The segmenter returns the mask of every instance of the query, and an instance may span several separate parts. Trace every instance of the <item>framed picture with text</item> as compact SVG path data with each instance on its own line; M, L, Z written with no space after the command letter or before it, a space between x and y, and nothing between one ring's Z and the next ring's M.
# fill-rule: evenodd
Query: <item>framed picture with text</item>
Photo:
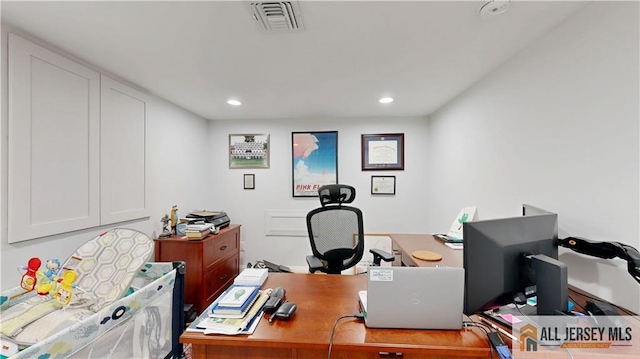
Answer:
M378 195L396 195L396 176L371 176L371 194Z
M395 133L393 134L362 134L361 143L362 170L404 170L404 133Z
M292 132L292 197L317 197L319 188L324 185L338 183L338 146L338 131L324 131L322 132Z

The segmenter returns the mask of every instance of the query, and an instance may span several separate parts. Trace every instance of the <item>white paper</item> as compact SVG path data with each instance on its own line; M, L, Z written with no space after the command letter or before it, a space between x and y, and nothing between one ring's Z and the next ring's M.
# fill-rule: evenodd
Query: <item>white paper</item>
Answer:
M234 280L234 285L250 285L261 286L267 278L268 274L268 268L245 268Z
M371 268L369 269L370 275L370 280L373 281L393 281L393 270L391 269L378 269Z
M398 161L398 151L397 147L398 143L397 141L372 141L374 140L368 142L368 164L396 164Z

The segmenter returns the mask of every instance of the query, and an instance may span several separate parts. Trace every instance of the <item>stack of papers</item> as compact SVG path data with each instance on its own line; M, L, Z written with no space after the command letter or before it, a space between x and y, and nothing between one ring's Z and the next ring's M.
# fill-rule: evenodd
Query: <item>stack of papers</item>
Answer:
M358 293L361 310L366 313L367 309L367 291L359 291Z
M462 238L452 237L447 235L441 234L435 234L434 236L438 239L446 243L462 243L463 241L463 239Z
M185 229L188 231L201 231L209 229L214 226L213 224L209 223L203 223L201 224L188 224Z
M235 292L228 289L191 324L186 330L191 331L201 332L205 334L223 334L227 335L246 334L252 334L263 315L263 307L269 297L268 291L262 291L258 290L253 300L246 299L251 301L246 310L243 314L237 317L232 317L214 314L214 310L218 305L220 300L224 298L228 295Z
M261 286L264 282L268 275L268 268L247 268L242 271L234 280L234 285L238 285Z

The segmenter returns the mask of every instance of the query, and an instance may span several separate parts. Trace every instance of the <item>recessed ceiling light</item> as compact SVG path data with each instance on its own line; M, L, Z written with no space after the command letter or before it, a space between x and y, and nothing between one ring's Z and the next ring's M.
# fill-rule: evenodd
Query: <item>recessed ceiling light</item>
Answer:
M393 102L394 100L393 98L389 97L384 97L379 99L379 102L383 104L387 104Z
M241 102L237 100L231 99L227 101L228 104L234 106L240 106L241 104Z

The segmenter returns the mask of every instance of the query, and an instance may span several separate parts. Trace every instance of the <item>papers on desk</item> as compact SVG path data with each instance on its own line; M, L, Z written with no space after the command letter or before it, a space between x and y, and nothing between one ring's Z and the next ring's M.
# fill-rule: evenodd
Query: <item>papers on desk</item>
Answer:
M234 280L234 285L238 285L261 286L264 282L268 275L268 268L245 268Z
M189 224L186 226L186 230L189 231L195 231L210 230L214 225L210 223L202 223L200 224Z
M363 312L366 314L367 308L367 291L359 291L358 293L360 305Z
M203 321L207 321L211 319L206 316L201 316L189 326L186 330L188 332L200 332L204 334L218 334L231 335L246 334L248 335L253 334L262 317L263 317L264 312L261 310L248 324L243 330L219 328L204 328L207 324Z
M204 311L185 331L201 332L205 334L223 334L227 335L248 334L252 334L263 315L263 307L269 297L268 291L260 291L260 293L255 301L245 315L239 318L232 318L218 317L212 314L212 308L218 304L218 299Z
M463 243L443 243L448 247L454 249L463 249Z

